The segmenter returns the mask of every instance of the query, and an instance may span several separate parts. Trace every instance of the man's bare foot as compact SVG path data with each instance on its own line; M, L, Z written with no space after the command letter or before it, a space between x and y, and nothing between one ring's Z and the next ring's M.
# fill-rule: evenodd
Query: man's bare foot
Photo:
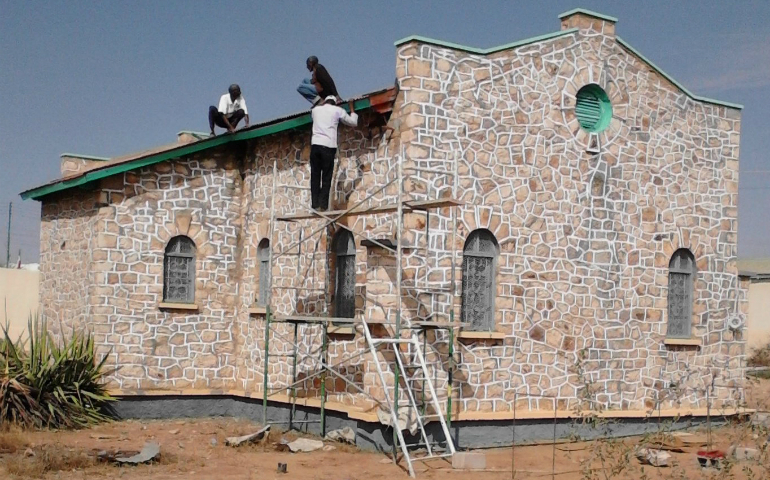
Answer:
M209 136L212 137L216 136L216 134L213 130L211 131Z

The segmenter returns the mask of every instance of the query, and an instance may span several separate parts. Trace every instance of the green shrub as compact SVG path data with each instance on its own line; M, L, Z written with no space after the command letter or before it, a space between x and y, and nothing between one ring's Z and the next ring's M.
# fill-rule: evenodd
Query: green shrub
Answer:
M3 327L3 336L0 340L0 423L10 422L32 427L71 428L84 427L107 420L111 416L110 404L115 400L107 392L102 379L113 372L104 370L104 360L96 361L93 337L89 334L74 333L68 338L63 338L61 344L57 344L44 325L30 319L27 339L14 341L9 336L7 327Z

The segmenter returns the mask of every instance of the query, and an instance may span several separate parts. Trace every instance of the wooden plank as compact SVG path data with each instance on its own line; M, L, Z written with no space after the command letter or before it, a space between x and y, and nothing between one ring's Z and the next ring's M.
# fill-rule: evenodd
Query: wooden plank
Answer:
M403 202L404 207L404 211L425 211L431 209L459 206L464 204L453 198L442 198L444 199L422 200L409 200ZM357 208L346 213L346 210L334 210L324 212L325 216L330 218L355 216L370 215L396 212L398 207L396 204L388 204L379 206L364 208ZM316 219L327 220L316 212L299 212L301 213L275 217L279 221L294 221L306 219Z
M452 198L441 198L443 199L438 199L414 201L414 200L404 202L405 206L412 210L425 210L448 207L460 206L464 203Z

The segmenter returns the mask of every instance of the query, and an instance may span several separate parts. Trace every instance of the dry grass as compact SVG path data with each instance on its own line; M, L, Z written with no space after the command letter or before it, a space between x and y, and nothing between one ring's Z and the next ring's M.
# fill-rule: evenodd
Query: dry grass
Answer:
M0 453L14 453L20 450L24 450L29 447L30 443L28 438L21 428L15 425L4 425L0 430Z
M6 459L5 468L10 475L21 478L42 478L49 472L56 472L80 470L92 467L96 464L95 458L82 451L66 448L58 444L33 449L34 456L28 456L21 454L14 455Z

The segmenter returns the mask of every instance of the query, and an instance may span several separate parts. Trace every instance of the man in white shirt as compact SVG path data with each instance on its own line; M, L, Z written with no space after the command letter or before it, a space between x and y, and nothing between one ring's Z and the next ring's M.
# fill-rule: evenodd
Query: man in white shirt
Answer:
M249 118L248 111L245 100L241 93L240 87L236 84L232 84L229 88L229 93L221 96L218 108L213 106L209 106L209 121L211 136L215 136L214 126L216 125L227 130L232 133L241 119L245 117L245 126L249 127Z
M311 175L311 209L325 211L328 207L329 196L337 147L337 130L340 122L353 127L357 126L358 116L354 111L353 101L349 102L350 115L342 108L336 105L337 98L332 95L325 97L323 104L312 109L313 126L312 131L310 159Z

